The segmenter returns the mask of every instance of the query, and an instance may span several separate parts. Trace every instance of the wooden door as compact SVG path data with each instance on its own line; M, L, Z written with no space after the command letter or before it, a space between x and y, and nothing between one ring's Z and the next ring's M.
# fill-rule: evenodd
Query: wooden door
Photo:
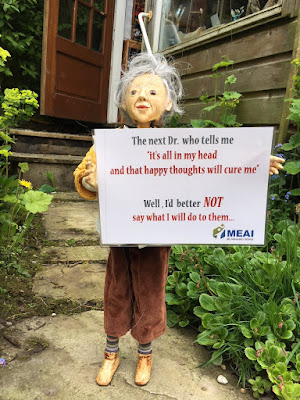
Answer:
M55 117L100 123L105 123L107 119L107 110L113 22L114 0L45 0L44 23L43 52L41 87L41 114Z

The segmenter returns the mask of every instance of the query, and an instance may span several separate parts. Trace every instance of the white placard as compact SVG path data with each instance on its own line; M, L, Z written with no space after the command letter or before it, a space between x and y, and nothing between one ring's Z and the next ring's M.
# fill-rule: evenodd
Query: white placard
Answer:
M181 244L264 245L265 235L266 209L270 160L273 136L273 127L262 128L204 128L119 129L95 130L95 147L97 155L101 233L101 242L105 245L135 245L139 244L158 245Z

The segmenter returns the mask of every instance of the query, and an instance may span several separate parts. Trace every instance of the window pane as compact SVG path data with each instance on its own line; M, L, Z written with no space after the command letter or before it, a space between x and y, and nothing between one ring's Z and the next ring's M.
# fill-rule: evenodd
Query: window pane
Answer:
M267 3L270 4L270 1L266 0L255 1L251 2L252 6L251 10L246 7L250 1L246 0L164 0L161 24L160 29L160 36L159 51L171 46L187 41L192 40L198 37L205 31L221 24L232 22L252 13L262 10ZM254 4L259 4L256 10Z
M99 14L95 12L94 13L93 23L92 42L92 49L96 51L101 52L102 50L102 37L103 25L104 17Z
M60 0L59 3L59 12L58 31L58 35L70 40L71 40L72 22L72 17L74 4L74 0Z
M80 3L78 3L77 17L76 34L76 43L77 43L86 47L87 47L87 39L88 25L89 11L90 9L84 6Z
M94 6L97 10L102 11L104 12L105 10L105 0L95 0L94 2Z

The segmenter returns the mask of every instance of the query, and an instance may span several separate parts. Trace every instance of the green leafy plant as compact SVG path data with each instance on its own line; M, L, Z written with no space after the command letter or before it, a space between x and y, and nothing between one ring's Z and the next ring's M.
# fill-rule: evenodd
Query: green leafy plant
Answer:
M227 68L235 63L231 60L229 60L226 56L222 56L222 61L214 65L212 69L215 73L209 76L215 80L215 94L211 97L206 94L200 98L201 101L211 105L206 106L202 111L205 112L213 112L212 119L191 120L191 125L194 127L198 127L202 128L207 127L237 127L242 125L237 122L234 111L242 95L238 92L229 90L230 86L236 82L236 78L233 74L228 76ZM218 81L220 77L225 77L226 75L223 94L219 96L217 95L218 91ZM222 68L226 68L226 72L219 72L217 71ZM218 117L216 117L216 112L218 112Z
M276 175L272 176L269 194L269 206L275 222L281 219L283 210L285 215L286 219L293 219L295 214L295 206L294 201L297 201L300 195L300 131L300 59L296 59L292 63L296 65L296 73L293 77L294 85L293 91L295 98L288 101L291 101L289 118L294 121L297 126L297 132L289 138L289 142L284 144L278 143L274 149L276 155L285 159L284 174Z
M26 270L25 272L19 267L18 260L22 253L21 248L25 236L31 224L35 214L46 211L53 197L41 191L33 190L31 183L21 179L22 175L28 171L28 163L18 163L18 174L10 176L9 172L11 151L11 146L14 142L10 135L10 129L17 126L21 121L29 119L38 107L37 94L29 90L10 89L6 89L4 93L4 98L1 104L2 114L0 117L0 222L0 246L2 259L0 265L5 268L13 267L20 273L26 275ZM0 58L4 64L8 55L0 47Z
M41 58L42 50L43 16L43 12L44 2L37 0L0 0L0 14L1 40L3 45L12 56L5 65L0 65L0 85L2 89L16 87L23 89L33 88L35 91L39 91Z
M291 400L299 397L300 337L300 251L300 224L299 219L300 203L297 204L299 194L299 162L300 132L291 136L288 143L276 145L275 154L286 159L286 165L279 175L271 178L269 207L267 214L267 243L262 249L248 246L226 248L202 246L174 246L171 253L169 273L166 289L168 325L191 326L198 331L196 342L211 349L211 357L208 363L220 364L227 361L239 376L239 380L244 387L250 383L255 399L272 390L279 399ZM225 126L225 124L214 123L197 121L193 126ZM223 100L212 98L213 106L208 111L218 110Z
M259 376L255 379L249 379L249 382L252 386L254 398L260 398L260 395L271 390L271 386L273 391L279 399L288 400L292 400L298 398L300 395L300 354L294 355L300 346L300 341L295 345L290 354L285 350L285 344L268 340L264 343L256 341L254 349L249 347L245 349L245 354L248 359L256 362L256 369L258 369L266 372L269 382L266 379Z

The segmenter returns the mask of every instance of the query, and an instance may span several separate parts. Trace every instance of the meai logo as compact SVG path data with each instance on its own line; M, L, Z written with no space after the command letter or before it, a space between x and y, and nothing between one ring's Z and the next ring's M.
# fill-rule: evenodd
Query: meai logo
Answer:
M226 231L224 224L221 225L213 230L213 237L217 239L221 239L225 238L228 240L243 240L241 239L248 240L253 240L254 234L254 230L250 230L232 229L227 229Z
M213 237L216 238L220 238L224 237L225 231L225 227L223 223L222 225L218 227L213 230Z

